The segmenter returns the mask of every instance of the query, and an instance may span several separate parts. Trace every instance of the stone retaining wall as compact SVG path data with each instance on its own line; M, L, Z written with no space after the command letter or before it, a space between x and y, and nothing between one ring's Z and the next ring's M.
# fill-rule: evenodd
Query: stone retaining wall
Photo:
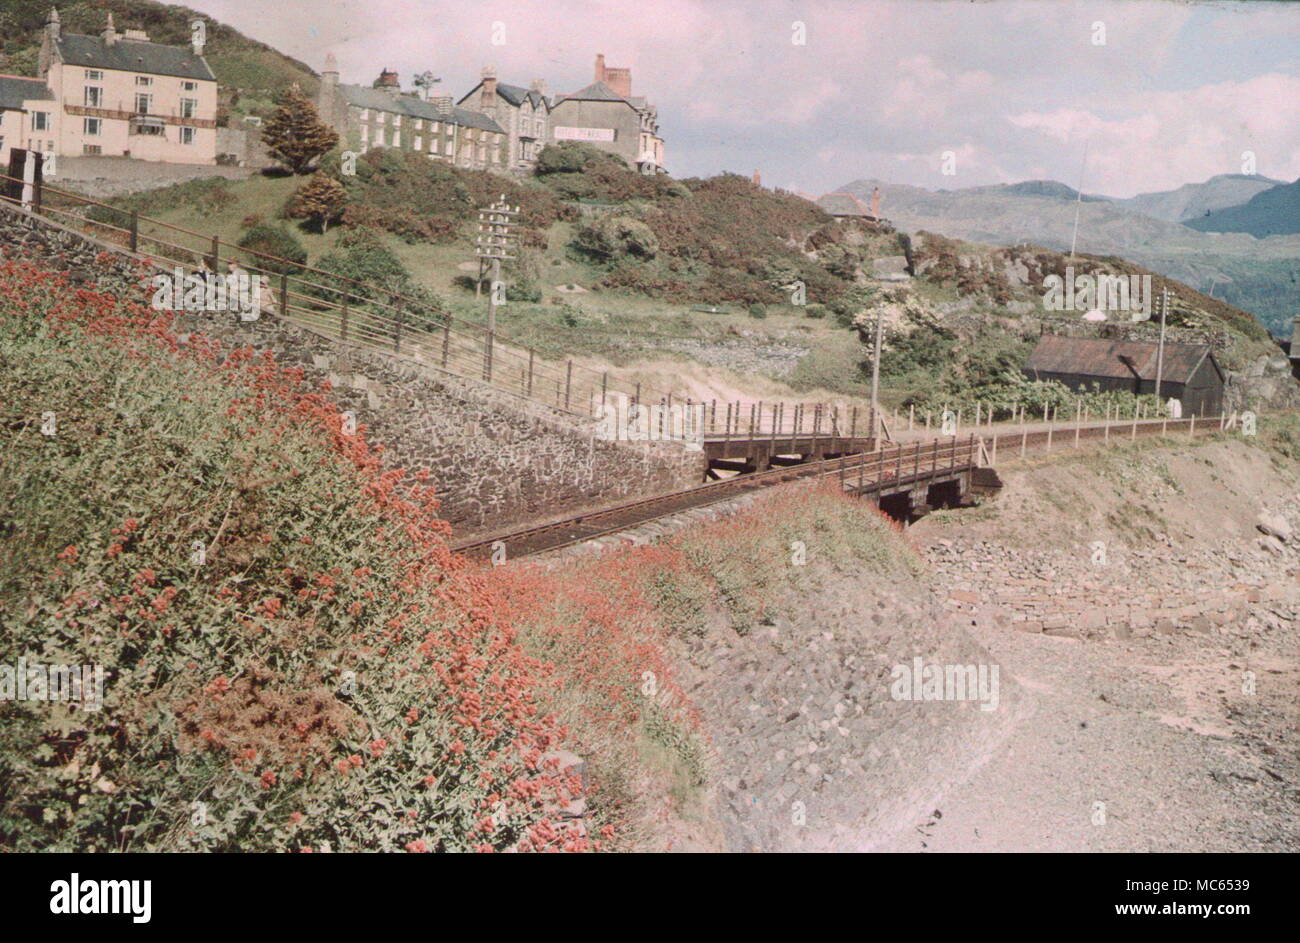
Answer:
M309 380L331 381L339 408L352 411L370 440L383 445L389 466L429 470L442 498L442 513L458 537L485 533L628 499L682 489L702 482L706 465L705 455L666 442L613 442L595 438L594 427L545 406L402 359L363 351L319 337L265 313L258 322L241 322L232 314L184 314L177 317L176 331L206 333L229 345L273 351L280 362L302 366ZM142 301L140 265L80 236L6 208L0 208L0 257L23 256L70 273L77 282Z

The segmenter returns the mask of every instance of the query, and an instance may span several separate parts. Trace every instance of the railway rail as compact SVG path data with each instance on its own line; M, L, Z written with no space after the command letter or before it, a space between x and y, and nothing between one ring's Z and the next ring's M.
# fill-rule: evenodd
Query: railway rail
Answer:
M868 497L915 488L925 483L946 480L995 463L999 453L1012 457L1081 447L1084 442L1116 443L1141 437L1186 435L1190 438L1222 431L1226 416L1146 420L1100 424L1069 424L1043 430L985 431L989 434L922 441L824 460L741 475L658 496L633 500L550 522L518 528L454 544L453 550L474 558L486 558L503 549L506 560L559 549L648 524L656 520L790 482L838 478L841 488L858 496Z

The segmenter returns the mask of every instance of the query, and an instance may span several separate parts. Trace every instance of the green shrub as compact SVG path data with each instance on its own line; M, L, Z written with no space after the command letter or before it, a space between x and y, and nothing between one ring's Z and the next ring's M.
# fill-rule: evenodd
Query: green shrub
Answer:
M308 255L305 249L296 237L285 228L266 224L258 224L247 230L237 243L241 248L286 260L286 262L279 262L254 256L249 259L249 266L277 273L294 273L307 263Z
M761 303L754 303L749 306L748 311L751 318L762 319L767 317L767 309L765 305Z

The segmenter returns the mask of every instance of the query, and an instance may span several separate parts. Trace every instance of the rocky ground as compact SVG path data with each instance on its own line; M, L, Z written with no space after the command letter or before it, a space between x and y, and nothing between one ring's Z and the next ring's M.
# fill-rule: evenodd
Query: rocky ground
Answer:
M1189 445L1134 444L1006 464L1004 494L986 507L931 515L904 535L922 557L916 570L857 572L811 565L764 627L741 636L720 618L688 654L692 699L700 706L716 752L710 825L672 831L666 846L674 849L953 851L1293 851L1300 847L1300 633L1300 472L1244 441ZM927 665L998 668L996 708L979 699L899 699L895 666Z

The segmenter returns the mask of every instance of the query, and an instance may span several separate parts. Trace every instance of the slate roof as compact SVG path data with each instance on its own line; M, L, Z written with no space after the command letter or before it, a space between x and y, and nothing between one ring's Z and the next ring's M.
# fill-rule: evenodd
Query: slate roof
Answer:
M816 200L817 205L832 216L838 216L871 217L870 212L866 206L852 194L841 192L825 194Z
M567 100L578 100L623 102L636 109L632 103L615 92L604 82L595 82L575 92L557 97L557 103Z
M53 101L56 97L41 79L0 75L0 109L22 110L24 100L36 100Z
M441 121L503 134L504 130L492 119L486 115L453 106L450 114L442 114L433 103L408 95L393 95L385 90L353 85L340 85L339 89L348 103L354 106L435 121Z
M544 105L549 109L552 104L551 100L540 93L524 87L498 82L497 87L498 94L514 107L519 107L525 100L530 101L534 108ZM459 100L458 104L465 102L480 92L482 85L481 81Z
M95 69L105 69L171 76L204 81L217 81L203 57L195 55L189 46L178 47L122 38L110 46L100 37L64 34L57 41L58 55L65 64Z
M1114 340L1102 338L1082 338L1048 334L1043 335L1026 363L1025 372L1075 375L1132 379L1135 370L1142 380L1155 381L1159 346L1156 342ZM1162 379L1173 382L1188 382L1208 355L1222 379L1222 374L1208 346L1165 342Z

